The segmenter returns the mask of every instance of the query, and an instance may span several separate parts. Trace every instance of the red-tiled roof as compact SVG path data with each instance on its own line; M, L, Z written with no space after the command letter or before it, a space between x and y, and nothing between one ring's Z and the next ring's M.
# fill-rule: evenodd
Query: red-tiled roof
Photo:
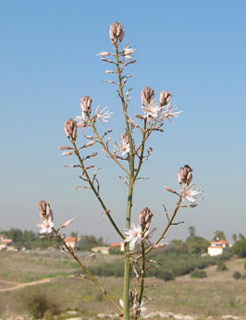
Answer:
M110 248L120 247L122 245L119 243L111 243L110 246Z

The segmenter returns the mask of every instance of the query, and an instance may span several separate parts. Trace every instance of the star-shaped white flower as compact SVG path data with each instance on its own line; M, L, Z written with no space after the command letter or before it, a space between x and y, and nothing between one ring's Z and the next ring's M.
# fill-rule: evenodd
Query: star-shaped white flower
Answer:
M130 145L128 141L128 138L126 133L123 133L121 136L121 146L120 144L116 142L115 145L115 152L120 152L122 155L123 156L128 153L130 152Z
M180 195L182 196L183 202L186 199L191 202L193 203L196 202L196 197L201 194L202 191L200 190L194 190L195 186L195 184L190 184L188 187L185 183L184 185L183 183L182 188L180 191Z
M131 55L133 54L135 50L131 48L130 49L130 44L128 43L123 49L123 54L126 59L130 60L132 59Z
M167 118L171 123L172 121L172 119L178 117L179 117L182 112L183 111L172 112L178 108L178 107L175 106L171 107L169 103L168 106L167 104L165 108L167 109L164 112L164 118Z
M54 224L51 216L49 214L48 216L44 218L42 216L41 219L42 223L36 225L40 228L40 229L39 233L44 233L48 234L52 232L52 228L54 227Z
M133 307L134 314L138 314L140 316L144 317L144 312L147 310L145 309L147 308L143 307L144 302L143 304L143 300L139 306L138 304L135 300Z
M99 112L100 105L99 107L98 105L95 111L95 115L99 122L103 124L107 123L108 121L107 119L111 117L113 113L108 110L107 111L107 107L104 108Z
M163 112L163 107L158 107L156 99L152 99L150 103L148 103L145 99L145 102L143 106L141 106L142 109L145 115L145 119L146 117L148 121L149 124L151 120L158 122L164 121L163 120L165 116Z
M130 246L132 246L139 242L141 242L141 236L142 230L140 225L137 226L136 227L134 223L131 223L131 227L132 228L123 230L126 236L124 242L129 242Z
M83 111L82 112L81 116L76 116L75 119L77 122L77 127L83 127L83 128L87 126L87 122L88 118Z

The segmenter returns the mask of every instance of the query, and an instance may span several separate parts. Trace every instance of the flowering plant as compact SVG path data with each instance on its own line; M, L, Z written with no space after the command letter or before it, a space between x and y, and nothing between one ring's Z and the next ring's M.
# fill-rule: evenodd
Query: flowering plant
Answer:
M180 116L181 111L174 111L178 108L170 105L171 94L167 91L162 91L159 96L159 104L155 98L153 88L147 87L141 91L142 114L135 114L136 120L129 116L128 104L130 99L130 89L126 89L127 84L130 77L124 73L125 69L136 62L133 58L134 51L128 43L125 47L120 47L124 37L123 25L115 21L110 27L109 36L114 49L113 53L104 51L99 53L101 60L113 66L113 70L107 70L106 73L115 75L117 80L107 81L117 86L117 90L121 105L125 129L120 138L120 143L116 142L113 148L110 144L112 128L100 135L97 125L106 124L113 113L106 108L100 109L98 105L93 115L92 104L92 99L86 95L81 99L81 116L77 116L73 119L69 118L64 124L64 131L71 145L59 147L65 156L75 156L79 164L71 166L81 169L81 178L85 184L85 188L91 189L107 217L124 244L124 294L119 302L115 301L88 269L84 262L79 260L74 249L66 242L66 236L61 235L60 230L72 223L73 219L67 221L60 228L55 228L53 213L48 202L41 200L38 205L41 223L37 224L44 238L51 237L57 237L61 243L63 250L70 254L81 267L87 279L92 280L114 306L119 317L126 319L132 318L137 319L142 316L145 309L142 304L146 303L144 294L146 271L150 266L146 256L152 250L165 246L161 241L165 236L170 227L174 224L174 219L180 207L195 207L197 197L201 194L201 190L196 190L192 180L192 169L187 165L183 166L178 173L178 182L182 190L178 192L164 185L167 191L177 196L177 205L170 217L164 205L167 221L161 234L157 239L153 240L154 229L150 229L153 214L148 207L139 210L139 224L135 225L132 220L133 191L143 165L148 159L152 153L152 148L146 149L146 144L150 136L155 133L162 133L164 121ZM94 145L99 146L103 153L115 163L127 177L123 179L127 186L126 209L126 223L124 227L119 227L114 220L111 212L101 194L97 168L92 174L91 169L95 168L95 164L87 164L93 158L99 156L99 152L88 152L85 156L85 150ZM80 147L77 142L78 128L82 128L82 132L91 131L91 135L85 134L86 142ZM131 269L136 276L138 285L133 287L131 283L130 274ZM181 204L187 199L188 204ZM140 137L137 142L136 136ZM134 134L137 130L138 134Z

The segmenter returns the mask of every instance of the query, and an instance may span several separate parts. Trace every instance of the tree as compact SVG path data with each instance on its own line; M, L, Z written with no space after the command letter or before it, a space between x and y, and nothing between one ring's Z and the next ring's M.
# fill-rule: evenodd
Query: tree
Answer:
M233 233L232 238L234 242L234 244L237 240L237 236L238 235L234 234Z
M195 237L195 227L194 226L190 226L189 229L189 237L191 238Z
M245 238L243 234L241 232L238 237L240 241L241 240L244 240Z
M198 254L206 253L207 251L207 249L210 243L209 241L201 237L195 236L191 238L187 238L186 243L188 250L188 252Z
M244 239L242 240L236 241L231 250L232 250L232 252L242 258L245 257L246 257L246 239Z
M214 240L221 239L222 240L226 240L226 237L223 231L217 230L216 232L215 230L215 235L213 239Z

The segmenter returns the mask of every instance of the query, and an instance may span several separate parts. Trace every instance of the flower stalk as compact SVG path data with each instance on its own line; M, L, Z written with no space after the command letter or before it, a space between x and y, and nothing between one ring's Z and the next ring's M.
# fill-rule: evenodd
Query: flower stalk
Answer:
M48 203L42 200L38 205L41 223L37 226L41 228L40 233L47 234L53 233L60 241L65 252L69 253L85 272L87 278L92 281L119 312L119 317L128 320L132 319L136 320L143 315L145 294L144 295L146 271L150 266L146 256L153 249L163 246L160 242L166 235L171 226L178 225L174 220L180 208L195 208L197 196L201 194L201 190L195 190L195 185L191 183L192 177L192 170L188 165L182 166L178 174L178 182L181 188L179 192L166 186L164 187L169 193L179 197L176 206L170 219L164 204L167 221L160 236L154 241L150 241L155 228L150 230L153 214L147 206L139 212L139 225L135 225L132 221L133 196L136 181L140 179L140 175L143 164L147 161L152 153L152 148L147 146L149 138L153 133L163 133L162 127L166 119L170 121L180 115L181 111L173 112L176 108L169 105L172 94L167 91L162 91L159 96L159 106L154 96L154 91L150 86L141 91L142 114L136 114L137 124L132 118L128 109L129 95L131 88L125 93L127 82L132 76L123 74L126 67L136 62L132 57L134 50L127 44L120 51L119 47L123 40L125 33L122 26L118 21L110 25L109 36L115 52L101 51L99 55L102 61L110 64L115 70L106 70L107 74L117 76L116 80L106 81L117 86L117 91L121 104L121 111L123 115L124 131L121 135L121 144L115 142L115 148L112 152L109 144L112 129L107 130L102 136L96 125L106 125L112 114L106 107L99 111L99 105L92 116L92 99L86 94L81 100L82 115L71 118L64 122L64 131L72 146L64 146L59 148L64 156L76 156L80 164L74 165L69 165L65 167L80 168L82 172L80 177L86 184L85 188L92 190L96 198L117 234L124 243L124 266L123 299L120 299L120 308L75 253L73 249L67 245L65 238L60 236L59 231L72 223L74 219L70 219L58 229L54 228L53 214ZM103 153L109 158L125 173L127 177L121 177L128 187L126 193L125 224L125 229L118 225L113 218L100 193L99 179L97 175L99 168L91 175L89 170L95 167L94 163L84 164L90 159L98 156L99 152L93 152L81 157L81 149L84 153L91 148L95 148L99 145ZM84 136L87 141L78 148L78 129L93 131ZM131 288L130 272L132 267L138 280L138 287ZM182 201L188 201L192 203L181 205ZM132 136L137 131L139 135Z

